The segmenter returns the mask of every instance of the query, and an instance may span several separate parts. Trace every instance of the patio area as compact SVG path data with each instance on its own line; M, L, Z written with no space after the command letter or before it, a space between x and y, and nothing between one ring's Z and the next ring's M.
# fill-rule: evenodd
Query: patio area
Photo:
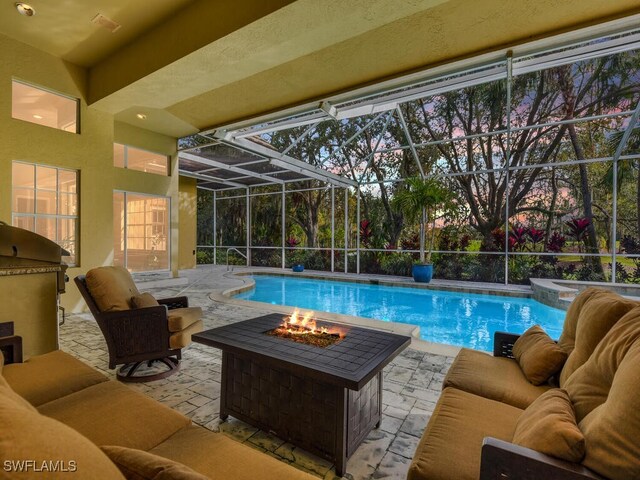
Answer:
M344 478L353 479L405 478L411 459L440 394L443 379L454 357L432 354L408 347L384 369L383 416L380 428L371 432L349 461ZM166 379L140 384L128 384L133 388L190 417L193 422L213 431L218 431L295 467L326 479L336 478L332 464L279 439L231 417L225 422L220 422L219 415L221 353L217 350L195 343L184 351L180 372ZM210 293L221 291L237 285L238 281L224 276L226 267L202 266L196 269L181 272L181 277L189 280L187 285L145 288L145 284L173 283L159 276L146 276L147 282L139 282L140 288L160 298L187 294L191 305L203 308L205 330L265 314L264 305L257 308L219 303L209 299ZM113 378L116 372L107 369L108 357L106 345L97 325L90 314L74 314L68 316L60 331L61 348Z

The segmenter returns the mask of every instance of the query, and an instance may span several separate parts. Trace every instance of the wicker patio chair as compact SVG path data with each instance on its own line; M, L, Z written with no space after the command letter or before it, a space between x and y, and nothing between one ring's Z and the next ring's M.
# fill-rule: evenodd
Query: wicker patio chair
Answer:
M122 365L117 372L117 378L122 381L133 382L151 381L167 377L178 371L181 358L181 349L191 344L191 335L203 330L202 312L199 307L189 307L187 297L157 299L157 305L134 308L135 301L140 295L128 271L121 267L100 267L90 271L85 275L78 275L74 280L103 334L106 341L109 355L109 368L114 369L118 365ZM161 362L167 368L154 369L148 374L134 375L145 361L150 368L154 363ZM101 280L97 288L95 278Z

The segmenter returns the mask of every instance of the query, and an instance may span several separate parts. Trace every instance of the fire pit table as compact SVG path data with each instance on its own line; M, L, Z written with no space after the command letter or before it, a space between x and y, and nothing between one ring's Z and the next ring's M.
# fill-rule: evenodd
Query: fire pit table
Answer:
M266 431L272 432L281 438L331 461L336 464L336 473L342 477L348 459L371 430L380 425L382 405L382 368L410 344L410 337L362 328L317 321L318 328L339 328L339 340L325 347L306 344L273 334L283 323L282 314L272 314L209 330L192 336L193 341L222 349L222 363L220 416L223 421L230 415Z

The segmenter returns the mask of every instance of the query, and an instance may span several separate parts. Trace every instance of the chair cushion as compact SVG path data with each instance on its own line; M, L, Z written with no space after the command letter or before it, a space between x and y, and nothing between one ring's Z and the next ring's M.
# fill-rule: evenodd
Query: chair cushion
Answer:
M2 428L0 438L0 457L3 461L3 467L7 476L2 478L65 478L84 478L96 480L115 480L124 479L116 466L90 441L71 428L55 420L26 409L0 394L0 424ZM68 469L70 473L35 473L34 469L25 473L6 472L7 462L17 461L33 460L39 469L49 465Z
M557 344L569 354L571 353L575 345L575 341L578 318L581 310L586 302L588 302L595 294L604 292L608 293L609 291L603 288L589 287L578 294L569 306L566 314L562 332Z
M560 374L559 385L563 388L566 381L576 369L586 362L598 344L616 322L632 309L640 304L636 302L622 297L612 292L600 291L594 293L584 304L579 313L575 338L575 344Z
M546 392L539 397L522 413L517 423L512 443L535 450L542 453L571 462L578 463L585 457L585 439L576 422L573 406L566 391L562 389L553 389Z
M11 387L19 394L36 407L43 404L78 391L95 384L106 382L109 378L88 366L81 361L60 350L56 350L42 355L35 356L23 363L6 365L3 370L3 374Z
M116 445L145 450L149 450L182 428L190 424L190 419L136 391L115 381L110 381L91 386L80 391L40 406L39 411L43 414L59 420L83 434L97 445Z
M223 434L215 433L198 426L190 426L179 431L149 452L187 465L194 470L215 480L258 480L312 480L316 478L293 467L227 437Z
M116 464L127 480L208 480L208 477L200 474L188 467L172 460L143 451L124 447L112 446L101 446L102 451Z
M414 455L407 477L408 480L428 479L433 480L478 480L480 473L481 450L484 437L488 436L511 442L517 421L522 413L521 409L453 388L445 388L442 393Z
M190 325L184 329L178 332L171 334L169 340L171 349L177 349L184 348L191 343L191 335L201 332L203 329L203 320L198 320Z
M613 480L640 478L640 397L640 314L640 307L637 307L622 318L609 332L596 348L589 360L567 380L565 387L574 405L579 427L585 437L587 449L583 464L603 476Z
M0 374L1 374L3 369L4 363L4 356L1 350L0 351Z
M169 310L168 315L168 327L170 332L178 332L188 327L202 318L202 309L199 307L186 307L184 308L180 308Z
M495 357L483 352L463 348L458 354L450 368L443 383L443 388L452 387L490 399L501 402L523 409L527 408L536 398L551 387L547 385L535 386L528 381L515 359L500 357Z
M126 310L131 308L130 300L134 296L140 295L130 274L125 268L117 266L115 267L100 267L89 270L86 275L86 282L87 288L97 306L101 312L111 311Z
M143 308L157 306L159 305L158 301L150 293L146 292L138 295L131 296L131 304L133 308Z
M527 378L533 385L540 385L548 382L551 377L560 371L567 358L567 353L553 341L545 331L538 325L534 325L516 340L513 346L513 354L520 367Z

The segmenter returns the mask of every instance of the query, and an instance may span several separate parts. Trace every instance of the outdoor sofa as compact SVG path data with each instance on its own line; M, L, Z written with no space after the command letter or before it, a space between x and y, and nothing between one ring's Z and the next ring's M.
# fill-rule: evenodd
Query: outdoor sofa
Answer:
M576 297L568 309L562 333L556 345L541 329L534 327L522 337L499 333L495 337L494 355L462 348L443 382L443 390L419 444L408 472L408 480L523 479L591 479L630 480L640 478L640 334L640 303L601 289L589 288ZM536 368L540 371L556 371L547 382L535 377ZM557 365L549 370L550 359L555 356Z
M113 381L70 355L58 350L32 358L25 362L4 365L0 357L0 457L4 463L0 467L0 478L80 478L84 480L150 479L199 480L206 478L225 480L286 479L310 479L314 477L230 438L193 424L190 419L119 382Z

